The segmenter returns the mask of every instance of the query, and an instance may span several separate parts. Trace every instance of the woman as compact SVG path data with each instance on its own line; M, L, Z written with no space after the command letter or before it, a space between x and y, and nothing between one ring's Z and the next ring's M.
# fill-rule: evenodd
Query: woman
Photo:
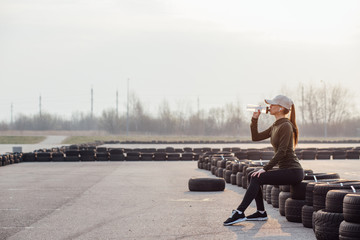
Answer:
M265 100L266 104L270 104L270 114L274 116L276 120L271 127L264 131L259 133L257 125L260 111L253 113L251 125L252 141L258 141L270 138L273 147L275 152L274 156L265 167L252 173L250 177L250 183L243 199L237 210L233 210L231 215L224 223L225 226L230 225L247 220L250 221L256 221L267 220L267 215L264 206L261 185L265 184L276 185L292 185L300 183L304 177L304 172L294 151L294 147L298 144L298 130L295 117L295 108L292 100L287 97L282 95L278 95L272 100ZM251 215L246 217L244 212L253 200L255 199L257 208L257 212ZM275 165L278 165L278 170L271 170ZM290 112L290 120L285 116Z

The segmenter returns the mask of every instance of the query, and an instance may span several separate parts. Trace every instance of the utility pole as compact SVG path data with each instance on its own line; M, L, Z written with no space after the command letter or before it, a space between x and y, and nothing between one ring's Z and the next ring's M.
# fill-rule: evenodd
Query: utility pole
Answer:
M131 80L127 79L127 114L126 127L126 131L128 137L129 131L129 81Z
M116 91L116 116L118 119L118 88Z
M91 87L91 118L93 118L93 87Z
M41 105L42 97L41 99L41 95L40 93L39 100L39 113L40 119L42 116Z

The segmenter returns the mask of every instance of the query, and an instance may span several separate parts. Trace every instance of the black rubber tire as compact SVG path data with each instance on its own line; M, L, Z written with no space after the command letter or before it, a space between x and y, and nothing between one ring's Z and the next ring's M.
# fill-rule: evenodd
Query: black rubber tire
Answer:
M357 150L347 150L346 153L346 159L354 159L359 160L359 151Z
M211 166L211 171L212 175L215 175L216 167L215 166Z
M314 180L314 176L316 176L317 180L324 179L339 179L340 177L338 173L312 173L314 174L309 174L305 175L304 180Z
M285 216L285 203L288 198L290 198L290 192L283 192L281 191L279 195L279 212L281 216Z
M242 187L245 189L247 189L247 184L248 186L247 181L247 177L246 176L242 176Z
M280 190L280 191L285 192L290 192L290 185L281 185L279 186Z
M51 154L47 152L38 152L36 158L38 162L50 162L51 160Z
M230 177L230 181L232 185L236 185L236 174L232 173Z
M56 152L52 153L52 161L56 162L60 162L64 161L64 154L61 152Z
M339 239L342 240L359 240L360 238L360 224L358 223L353 223L345 221L344 221L340 224L339 231Z
M190 152L185 152L181 154L181 159L184 161L190 161L194 160L194 153Z
M154 160L157 161L166 161L167 159L167 154L163 152L155 152L154 155Z
M173 153L168 153L167 156L167 160L170 161L180 161L180 155L179 153L171 152ZM206 169L209 167L204 168Z
M274 208L279 208L279 195L280 193L279 186L276 186L274 185L271 191L271 203Z
M315 185L313 192L313 202L314 210L317 211L321 209L325 209L326 196L327 192L331 190L342 189L350 189L351 187L351 185L353 185L355 188L360 187L360 184L359 183L349 185L344 183L342 187L340 184L319 184Z
M247 159L252 160L260 160L260 151L258 150L250 150L252 151L247 151Z
M343 212L345 221L355 223L360 223L360 195L358 194L348 194L344 197L343 206Z
M227 183L231 183L231 177L232 171L230 170L225 170L224 178L226 182Z
M224 179L220 178L191 178L190 180L189 178L188 186L190 191L224 191L225 187L225 183Z
M233 174L237 174L238 171L239 173L239 164L237 163L233 163L232 168L232 172Z
M266 189L266 202L269 204L271 204L271 193L273 186L274 185L268 185Z
M310 206L313 206L313 191L314 187L316 184L320 184L326 182L334 182L338 180L336 179L333 179L329 180L319 180L319 182L309 182L306 187L306 192L305 196L306 204Z
M318 151L316 155L316 159L319 160L330 160L332 153L331 151L327 150L320 150L322 151Z
M346 151L344 150L336 150L331 154L333 155L333 159L341 159L345 160L346 158Z
M305 204L305 200L298 200L290 198L288 198L285 203L285 215L286 219L290 222L295 222L302 223L302 216L301 218L302 212L302 208Z
M301 155L301 159L306 160L315 160L316 154L316 150L302 150L300 155L299 153L299 158Z
M243 173L242 172L238 172L236 175L236 182L237 186L242 187L242 179Z
M226 170L223 168L218 168L218 177L220 178L224 178L224 174Z
M262 188L262 192L264 201L266 201L266 189L268 185L264 184Z
M299 183L300 184L292 185L290 186L291 198L294 199L301 200L305 200L306 192L306 187L309 182L310 181L306 180Z
M338 239L339 235L339 228L341 223L344 219L343 214L341 213L336 213L326 212L323 210L318 210L316 214L314 219L315 229L315 235L317 239L317 240L321 240Z
M346 195L349 194L353 193L353 190L347 189L343 190L332 190L328 191L326 195L325 210L326 212L343 213L343 202Z
M124 161L125 159L125 158L124 154L120 153L122 154L113 153L109 155L111 156L109 157L110 161Z
M120 148L113 148L109 150L109 153L112 154L118 155L119 154L123 154L124 152L124 150Z
M313 219L312 218L313 212L314 214L313 206L304 205L302 208L302 222L304 227L308 228L312 228Z

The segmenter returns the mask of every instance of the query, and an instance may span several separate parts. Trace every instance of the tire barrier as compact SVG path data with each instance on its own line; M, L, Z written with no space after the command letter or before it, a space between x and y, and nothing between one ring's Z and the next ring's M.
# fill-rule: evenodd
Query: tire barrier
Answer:
M206 147L190 148L192 147L176 148L171 146L163 148L138 148L134 149L126 148L119 148L119 151L114 151L110 148L102 147L97 146L106 142L95 142L86 144L65 146L57 148L45 149L40 149L27 153L9 153L1 155L1 162L0 166L4 166L15 163L22 162L47 162L51 161L55 162L66 161L195 161L199 160L203 155L208 153L211 156L216 153L222 156L232 157L238 163L243 160L257 164L258 166L261 162L264 166L273 156L273 152L271 148L254 149L255 148L241 149L237 147L214 148ZM360 147L354 148L316 148L296 149L295 152L300 159L324 160L327 159L359 159L360 151ZM204 169L211 169L211 165L208 161L206 164L202 164ZM153 141L150 143L172 143L164 141ZM119 141L109 141L105 143L111 144L120 143ZM242 170L234 170L233 174L236 174ZM125 142L134 144L139 142L131 141ZM307 175L305 179L312 177ZM236 184L240 183L238 180Z
M285 203L287 199L291 197L290 194L291 196L290 192L281 191L279 195L279 212L281 216L285 216Z
M344 220L351 223L360 223L360 219L359 215L360 211L360 198L359 191L352 187L352 189L335 190L331 190L327 192L326 196L325 205L325 209L318 210L314 215L314 228L315 234L317 239L339 239L340 229L341 224ZM340 236L340 239L349 239L346 237L352 237L346 235L347 231L343 231L346 236ZM359 233L358 235L353 235L359 237Z
M313 206L304 205L301 212L302 219L302 223L304 227L308 228L312 228L313 226L313 217L314 211Z
M190 180L189 178L188 186L190 191L224 191L225 187L225 183L224 179L218 178L191 178Z
M322 151L318 151L316 154L316 159L319 160L330 160L332 153L331 151L323 150Z
M343 214L341 213L337 213L327 212L324 210L320 210L318 211L317 211L314 217L314 223L315 235L318 240L337 239L338 239L339 235L339 228L341 223L344 219Z
M358 240L360 235L360 224L356 223L346 222L348 221L342 221L339 228L339 239L342 240Z
M360 181L356 182L346 182L344 183L340 182L328 184L321 183L314 186L313 193L313 202L314 210L317 211L323 209L325 209L326 198L327 192L331 190L344 189L351 189L351 185L352 186L356 188L360 188Z
M317 239L354 239L358 239L359 234L358 230L360 211L357 200L348 201L351 202L356 201L356 205L348 207L349 217L353 222L347 222L344 215L341 210L345 211L345 205L342 204L342 199L352 194L350 189L352 185L360 189L360 181L340 179L339 173L315 173L311 170L304 170L306 174L303 181L296 185L283 185L279 186L267 185L262 186L263 197L266 202L274 207L279 207L279 213L289 221L301 223L305 227L313 229ZM262 168L268 162L260 160L243 160L230 158L226 160L224 156L209 157L211 165L210 170L217 173L227 183L235 184L240 187L247 188L249 176L252 172ZM318 151L311 149L305 150L305 156L309 152L314 153ZM327 159L332 150L324 150ZM249 150L250 154L257 151ZM319 159L324 157L319 153ZM238 152L234 156L241 156ZM344 237L340 236L344 233ZM341 232L342 225L344 226ZM360 196L359 193L356 197ZM356 220L352 219L353 216Z
M95 161L95 154L94 150L80 150L80 160L85 162L86 161Z
M279 187L278 185L274 185L271 191L271 203L274 208L279 208L279 196L280 192Z
M285 215L286 219L290 222L295 222L302 223L302 209L305 204L305 200L298 200L290 198L288 198L285 202Z
M360 224L360 195L358 194L348 194L344 197L343 204L343 212L345 221L349 222L354 223Z

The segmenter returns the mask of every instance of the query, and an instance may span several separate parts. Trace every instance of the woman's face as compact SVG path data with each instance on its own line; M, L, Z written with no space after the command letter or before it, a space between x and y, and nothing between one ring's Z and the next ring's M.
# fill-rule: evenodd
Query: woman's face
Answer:
M270 106L270 113L271 115L275 115L275 114L280 112L281 110L280 111L281 106L280 105L276 105L272 104Z

